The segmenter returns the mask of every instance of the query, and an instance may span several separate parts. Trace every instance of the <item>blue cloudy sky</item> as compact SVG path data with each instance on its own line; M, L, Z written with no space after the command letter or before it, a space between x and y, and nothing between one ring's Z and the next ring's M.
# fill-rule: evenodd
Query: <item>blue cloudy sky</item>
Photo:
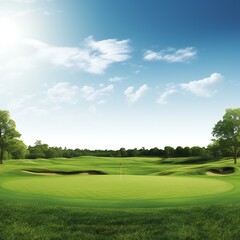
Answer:
M240 107L240 63L239 59L240 51L240 2L236 0L76 0L0 0L0 109L9 110L26 144L31 145L38 139L49 145L76 148L105 149L152 147L177 146L207 146L211 141L211 132L214 125L222 116L228 107Z

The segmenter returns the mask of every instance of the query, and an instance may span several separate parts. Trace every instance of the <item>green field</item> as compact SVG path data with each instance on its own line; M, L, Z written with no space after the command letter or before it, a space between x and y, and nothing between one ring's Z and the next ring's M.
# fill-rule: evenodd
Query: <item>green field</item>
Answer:
M171 159L149 158L122 158L78 157L80 158L67 159L7 160L0 168L0 216L2 220L0 224L0 239L137 239L240 239L240 230L233 227L240 223L240 176L239 165L233 165L231 160L226 159L203 163L199 158L175 158ZM90 173L103 173L101 174L87 174ZM221 230L222 234L216 233Z

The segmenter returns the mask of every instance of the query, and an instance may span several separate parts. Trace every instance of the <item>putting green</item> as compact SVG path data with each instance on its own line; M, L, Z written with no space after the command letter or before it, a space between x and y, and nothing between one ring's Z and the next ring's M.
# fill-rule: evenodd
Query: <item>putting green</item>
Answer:
M8 191L34 195L52 197L85 200L108 200L112 201L133 200L156 200L178 198L195 197L215 194L228 191L233 188L232 184L222 180L206 178L161 176L141 176L127 175L125 176L107 175L101 176L75 175L73 176L29 176L19 179L5 181L1 186Z

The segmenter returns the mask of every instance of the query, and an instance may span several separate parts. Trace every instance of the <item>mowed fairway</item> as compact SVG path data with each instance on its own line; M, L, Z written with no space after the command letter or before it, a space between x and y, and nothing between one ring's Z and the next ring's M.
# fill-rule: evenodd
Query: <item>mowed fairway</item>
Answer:
M5 198L14 199L22 199L32 201L53 203L67 206L92 207L96 208L101 207L123 207L127 208L138 207L159 207L189 205L211 203L235 192L236 188L233 181L227 177L216 177L206 176L205 172L208 166L195 164L193 166L181 164L181 159L177 159L180 164L161 164L157 158L128 158L124 159L110 158L82 157L83 158L69 159L37 160L33 161L29 160L10 161L1 169L5 170L1 183L0 191ZM26 173L22 171L30 168L36 171L64 171L68 172L76 170L85 170L93 169L101 171L108 175L89 175L85 174L67 175L42 175ZM119 175L119 161L124 161L124 175ZM172 173L167 176L163 175L170 172ZM145 172L146 175L139 174ZM218 163L212 163L213 166Z

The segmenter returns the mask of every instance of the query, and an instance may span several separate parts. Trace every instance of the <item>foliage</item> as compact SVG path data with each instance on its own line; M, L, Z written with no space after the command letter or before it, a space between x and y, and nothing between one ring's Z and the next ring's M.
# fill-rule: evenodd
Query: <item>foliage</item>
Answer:
M178 146L175 150L172 146L167 146L163 149L156 148L146 149L145 148L137 149L138 148L130 149L121 148L118 150L96 150L82 149L76 148L78 149L72 149L57 147L52 147L42 143L40 140L37 140L34 146L28 146L28 153L26 158L34 159L39 158L49 158L62 157L69 158L83 156L88 156L111 157L139 157L137 156L146 157L162 157L166 158L177 157L185 157L198 156L200 157L204 155L204 159L207 156L203 154L206 150L204 147L199 147L195 146L191 148L189 147L184 147ZM208 156L213 156L210 152ZM211 149L208 150L211 152Z
M233 109L229 108L231 109L227 109L225 114L224 115L222 120L218 121L216 125L214 127L212 133L214 137L218 140L218 144L223 148L227 148L227 149L231 150L235 165L237 162L237 157L239 152L240 146L240 108Z
M25 146L24 142L18 139L11 139L9 143L10 143L9 146L9 157L7 158L14 159L24 159L27 154L28 154L28 150L26 144Z
M174 148L170 146L165 146L164 151L164 157L167 158L174 157Z
M16 127L15 122L11 119L8 111L0 110L0 164L2 164L2 162L6 153L9 153L10 148L13 142L16 144L16 142L12 141L20 137L21 135L16 129ZM20 147L20 143L16 145L18 145L18 147Z

